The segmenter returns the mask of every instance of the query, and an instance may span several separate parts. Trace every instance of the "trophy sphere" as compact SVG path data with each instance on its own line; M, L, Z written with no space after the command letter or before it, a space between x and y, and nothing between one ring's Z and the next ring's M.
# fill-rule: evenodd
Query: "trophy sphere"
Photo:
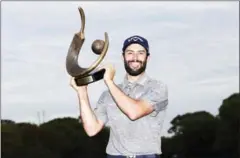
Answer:
M106 43L102 40L95 40L92 44L92 50L95 54L100 55L103 50L104 46L104 43Z

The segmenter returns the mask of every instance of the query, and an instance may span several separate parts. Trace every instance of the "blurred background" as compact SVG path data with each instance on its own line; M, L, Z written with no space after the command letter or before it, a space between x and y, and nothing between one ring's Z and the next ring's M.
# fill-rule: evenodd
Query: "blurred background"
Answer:
M154 2L80 2L5 2L1 3L1 114L2 154L3 158L28 157L49 157L53 158L105 157L105 147L108 140L109 129L106 128L96 136L90 138L86 135L77 119L79 112L76 92L69 86L70 78L66 71L65 64L67 52L74 34L79 31L81 24L78 7L83 7L86 17L85 42L80 53L79 64L84 67L88 67L97 57L91 50L91 44L96 39L104 39L104 32L108 32L110 43L108 51L103 63L113 63L116 68L115 83L122 83L125 72L121 56L121 50L124 39L132 35L140 35L148 39L151 53L150 60L147 66L147 73L152 77L160 80L168 85L169 95L169 104L162 129L162 145L163 157L236 158L240 156L240 108L239 85L239 2ZM102 92L107 89L102 80L89 86L90 101L93 109Z

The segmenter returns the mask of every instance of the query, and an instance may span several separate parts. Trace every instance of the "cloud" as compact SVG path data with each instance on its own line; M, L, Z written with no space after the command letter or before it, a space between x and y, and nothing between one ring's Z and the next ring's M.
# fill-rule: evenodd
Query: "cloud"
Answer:
M78 102L75 92L69 85L70 78L66 71L65 62L68 49L74 34L79 31L81 22L77 7L83 6L86 16L85 42L80 53L79 63L86 68L98 57L91 52L91 44L96 39L104 39L104 32L109 33L110 45L104 63L113 62L117 70L115 79L116 83L121 83L125 72L121 58L122 40L133 34L139 34L149 39L151 57L147 67L147 74L164 82L169 86L169 106L163 130L165 135L169 125L170 120L178 114L200 110L205 110L217 115L221 101L232 93L238 92L239 64L239 36L239 18L237 2L103 2L99 3L95 2L2 2L2 9L2 117L20 121L29 121L38 122L37 112L45 110L45 120L63 116L78 116ZM89 86L89 96L93 108L102 91L107 89L102 80Z

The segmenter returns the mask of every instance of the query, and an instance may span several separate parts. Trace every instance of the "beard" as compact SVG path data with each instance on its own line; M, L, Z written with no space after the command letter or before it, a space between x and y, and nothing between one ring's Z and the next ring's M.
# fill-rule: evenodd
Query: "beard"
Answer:
M144 61L134 60L126 61L124 58L124 65L125 69L129 75L133 76L137 76L141 74L141 73L145 71L147 64L147 60L145 59ZM140 63L140 67L137 69L132 69L130 66L131 62L136 62Z

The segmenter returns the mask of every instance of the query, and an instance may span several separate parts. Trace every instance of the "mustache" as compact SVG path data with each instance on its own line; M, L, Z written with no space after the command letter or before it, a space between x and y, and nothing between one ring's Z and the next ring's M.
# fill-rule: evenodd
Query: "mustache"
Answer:
M137 60L131 60L129 61L128 62L128 63L135 62L141 63L142 65L143 61Z

